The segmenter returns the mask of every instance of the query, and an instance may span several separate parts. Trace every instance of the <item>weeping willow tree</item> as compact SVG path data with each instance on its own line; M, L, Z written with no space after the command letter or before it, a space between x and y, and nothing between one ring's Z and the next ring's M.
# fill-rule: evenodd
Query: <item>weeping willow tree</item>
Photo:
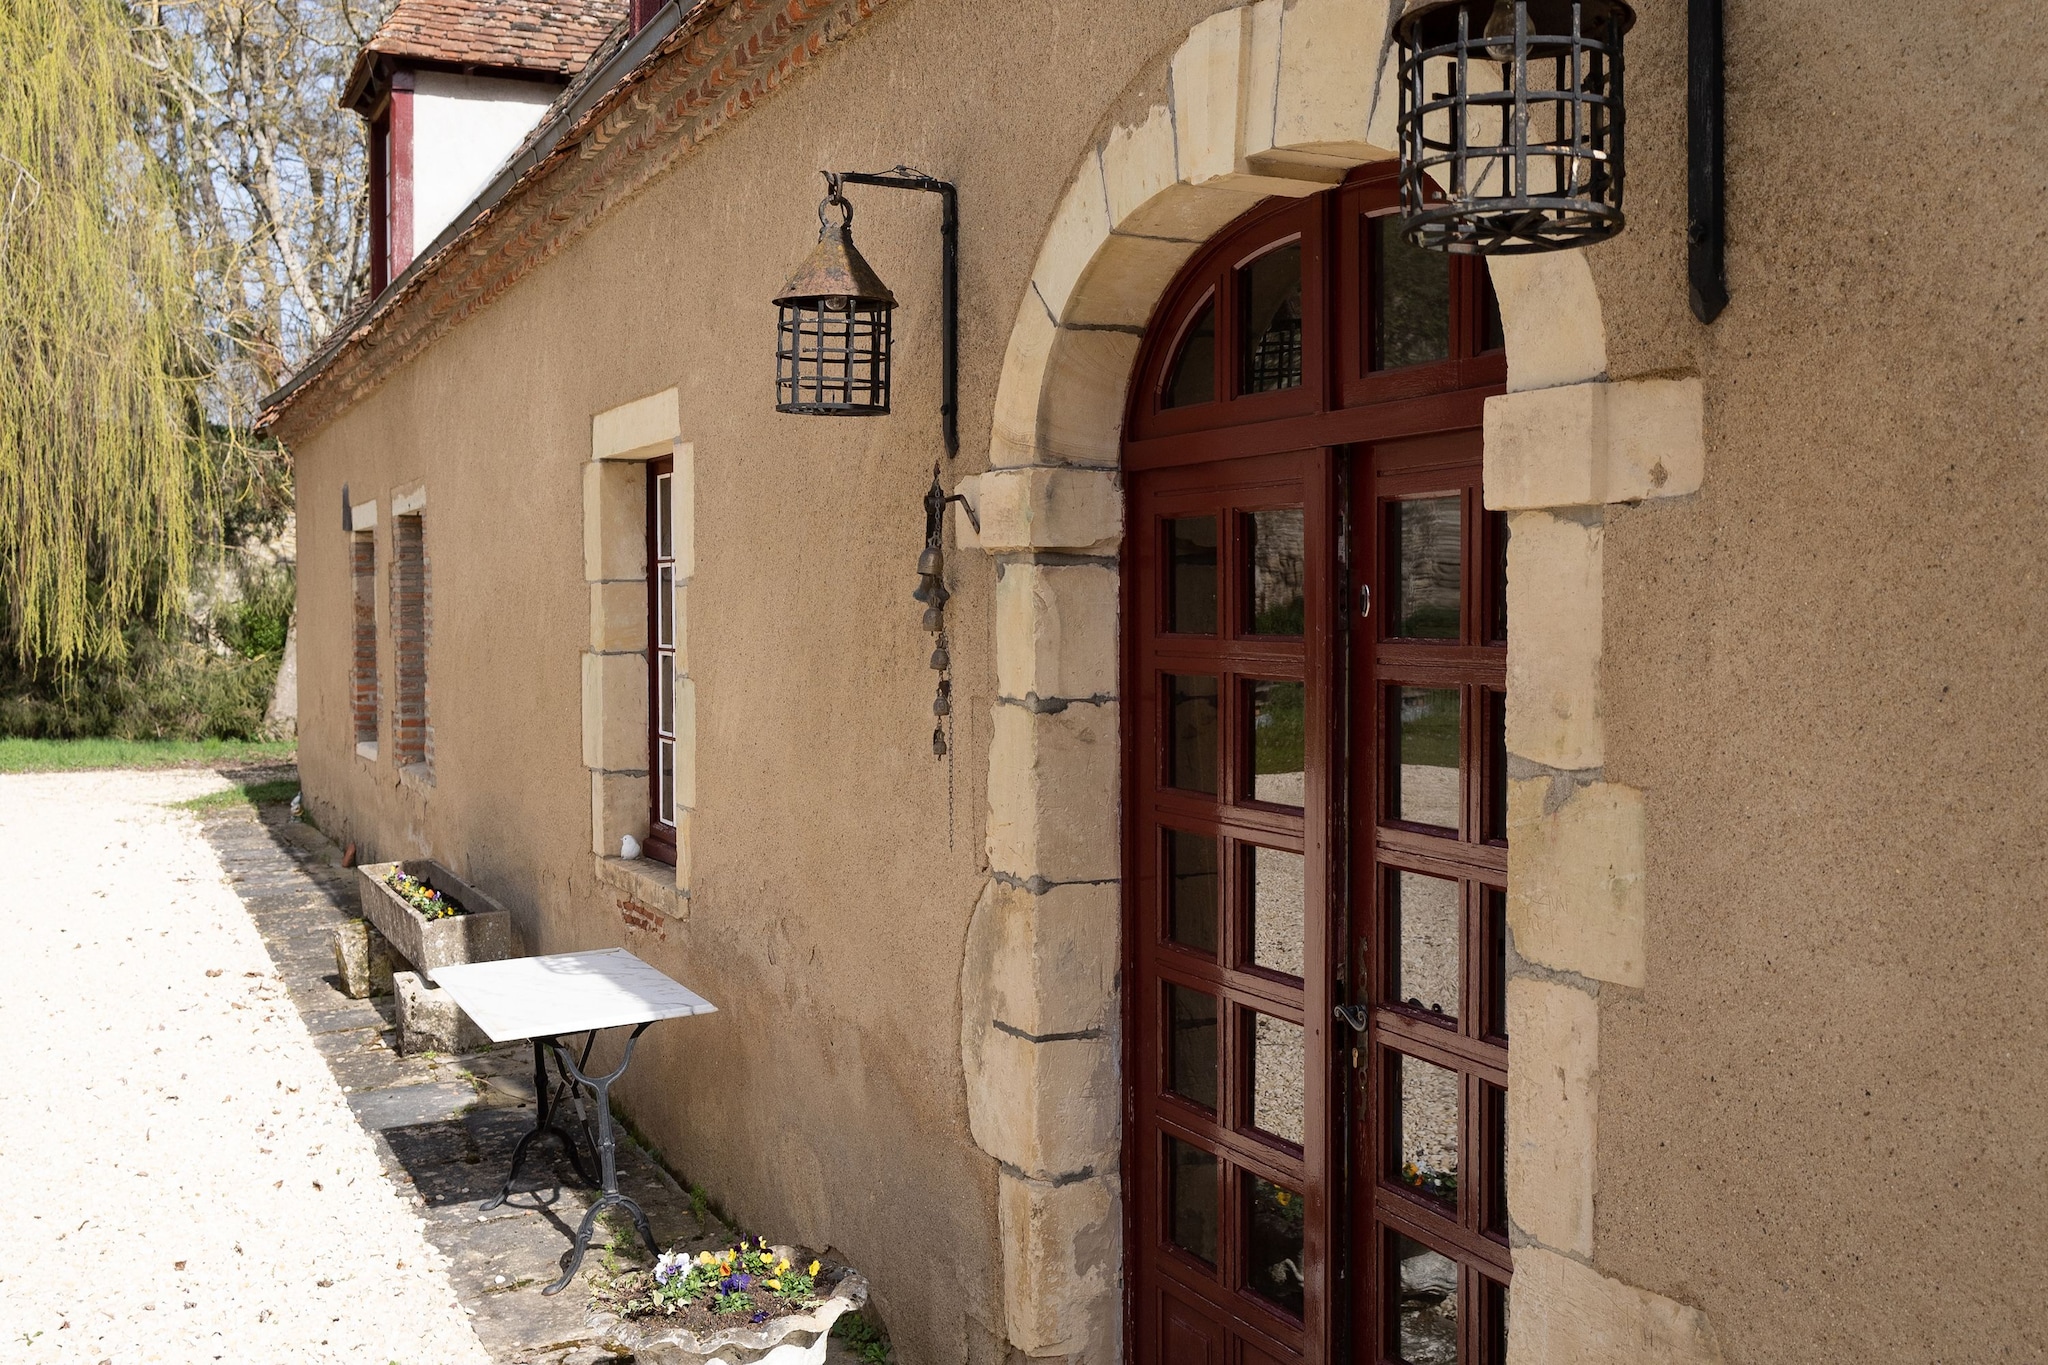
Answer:
M129 14L119 0L0 0L0 635L21 668L69 673L82 663L120 659L126 631L140 621L168 621L182 611L195 527L207 492L193 280L174 218L175 190L144 135L158 98L155 71L138 59Z

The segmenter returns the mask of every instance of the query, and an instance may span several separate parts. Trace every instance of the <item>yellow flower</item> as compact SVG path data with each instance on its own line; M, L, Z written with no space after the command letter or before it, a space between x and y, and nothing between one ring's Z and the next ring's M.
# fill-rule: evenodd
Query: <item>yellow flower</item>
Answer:
M1276 1191L1276 1199L1280 1206L1285 1207L1291 1203L1292 1195L1285 1191Z
M714 1258L710 1252L706 1251L699 1252L698 1260L700 1264L708 1265L713 1263Z
M786 1272L791 1268L791 1264L787 1258L782 1258L777 1268L778 1273Z
M779 1291L782 1287L779 1278L770 1278L764 1282L768 1288Z
M820 1266L820 1261L814 1260L810 1264L807 1273L815 1278Z

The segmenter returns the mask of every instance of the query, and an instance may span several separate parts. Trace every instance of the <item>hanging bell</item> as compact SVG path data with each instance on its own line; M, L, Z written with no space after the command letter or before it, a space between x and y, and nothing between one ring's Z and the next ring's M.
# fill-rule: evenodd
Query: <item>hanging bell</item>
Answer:
M950 654L944 645L940 645L932 653L929 665L934 671L944 672L950 668Z
M948 746L945 737L943 723L934 727L932 739L932 746L935 757L944 757L948 751Z
M923 628L929 633L935 634L943 628L943 616L941 608L936 605L926 607L923 617Z
M937 575L941 569L941 551L937 545L929 545L921 552L917 570L920 575Z
M951 709L950 698L942 692L935 699L933 705L933 715L941 717L949 715Z

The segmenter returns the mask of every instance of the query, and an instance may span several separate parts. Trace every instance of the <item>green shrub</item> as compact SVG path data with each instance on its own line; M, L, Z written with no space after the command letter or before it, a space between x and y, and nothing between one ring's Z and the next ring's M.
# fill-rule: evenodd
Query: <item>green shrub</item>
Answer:
M242 657L254 659L281 655L286 643L295 603L295 580L289 565L265 570L241 574L241 600L221 608L215 627L223 643Z
M125 631L126 655L122 660L81 662L70 673L24 670L10 658L0 657L0 736L55 739L108 738L141 740L264 739L268 708L292 619L296 583L290 565L238 568L233 595L215 605L206 634L190 623L165 635L140 624Z
M146 629L135 632L126 660L113 664L83 665L69 676L34 678L10 671L0 675L0 734L31 738L216 739L260 739L282 655L221 655L196 642L162 639Z

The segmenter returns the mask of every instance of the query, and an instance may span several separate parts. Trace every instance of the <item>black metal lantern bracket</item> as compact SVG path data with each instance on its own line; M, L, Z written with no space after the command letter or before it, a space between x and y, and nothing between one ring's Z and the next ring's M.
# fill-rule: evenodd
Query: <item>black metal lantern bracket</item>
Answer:
M958 455L958 225L956 185L908 166L899 165L886 172L823 171L828 193L819 210L825 238L837 232L854 261L865 267L851 247L849 232L853 208L844 196L844 186L855 185L936 194L941 198L941 412L945 450L949 459ZM869 381L870 401L864 404L831 404L788 402L778 404L781 410L834 415L877 415L888 411L888 379L886 359L879 366L879 378ZM837 208L842 220L836 225L827 220L827 210ZM880 286L890 308L895 300ZM888 345L885 330L880 344Z

